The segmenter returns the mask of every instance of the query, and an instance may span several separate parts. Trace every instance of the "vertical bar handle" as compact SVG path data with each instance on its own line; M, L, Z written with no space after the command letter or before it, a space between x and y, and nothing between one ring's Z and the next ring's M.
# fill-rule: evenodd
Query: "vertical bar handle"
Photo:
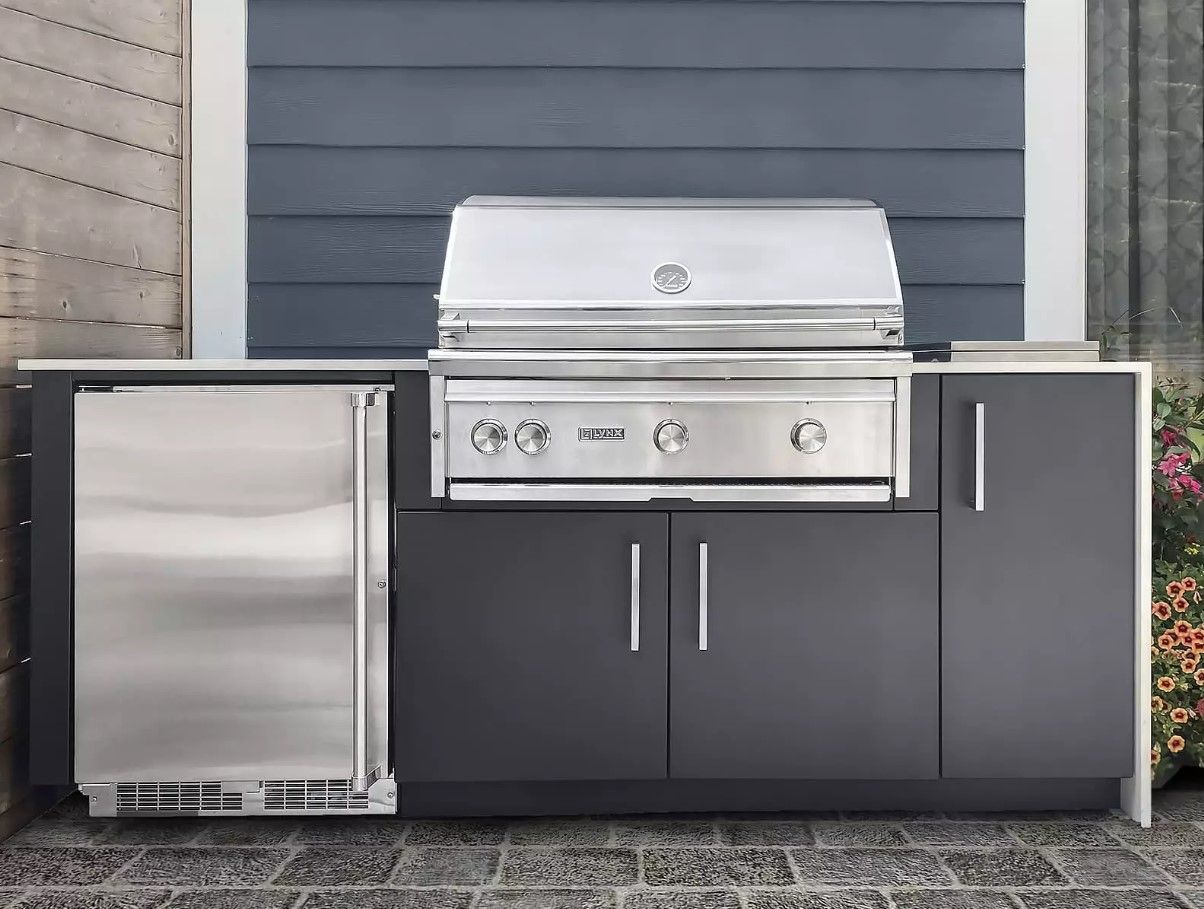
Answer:
M974 461L974 487L973 506L975 511L980 512L985 511L985 403L975 403L975 438Z
M631 565L630 588L630 651L639 652L640 648L640 543L632 543L630 547L630 561Z
M894 479L894 497L898 499L910 497L911 451L911 376L904 376L896 379L894 414L895 422Z
M367 407L376 404L375 393L355 392L351 394L352 418L352 435L353 573L354 595L353 624L353 750L352 785L355 790L364 790L368 787L367 726L367 632L368 566Z
M703 542L699 544L699 589L698 612L698 651L707 651L709 646L708 637L709 580L708 563L708 544Z

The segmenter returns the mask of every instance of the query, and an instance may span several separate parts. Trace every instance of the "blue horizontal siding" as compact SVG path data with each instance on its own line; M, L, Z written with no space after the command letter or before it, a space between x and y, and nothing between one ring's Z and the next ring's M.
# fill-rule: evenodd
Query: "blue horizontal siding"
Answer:
M339 148L300 146L254 146L250 151L251 181L248 206L252 215L447 215L457 202L473 194L641 196L645 195L703 197L722 187L724 195L754 197L852 197L873 199L900 217L1021 217L1023 213L1023 152L1015 150L649 149L583 149Z
M648 148L1021 148L1023 144L1023 79L1021 71L845 70L701 70L522 68L518 69L328 68L252 69L249 80L249 142L276 145Z
M249 7L252 66L494 67L809 68L1021 69L1023 65L1023 7L1017 3L907 3L809 2L712 3L663 0L366 0L253 0Z
M1023 334L1023 4L1018 0L249 0L249 342L254 355L379 353L421 349L434 342L434 302L450 208L473 193L722 196L856 196L876 199L890 214L906 300L909 340L1005 339Z

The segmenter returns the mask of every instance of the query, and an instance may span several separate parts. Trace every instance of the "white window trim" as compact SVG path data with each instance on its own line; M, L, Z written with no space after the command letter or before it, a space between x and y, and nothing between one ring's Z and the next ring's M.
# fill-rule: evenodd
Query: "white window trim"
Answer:
M189 163L191 190L190 315L191 355L196 358L246 358L247 343L247 0L197 0L191 4L191 142Z
M1053 340L1085 338L1086 322L1086 0L1034 0L1025 6L1025 250L1024 329L1026 339ZM247 133L246 0L206 0L191 5L191 348L193 357L240 358L246 357L247 311Z
M1043 340L1086 339L1087 132L1086 109L1086 0L1031 0L1025 4L1025 282L1024 299L1026 339Z

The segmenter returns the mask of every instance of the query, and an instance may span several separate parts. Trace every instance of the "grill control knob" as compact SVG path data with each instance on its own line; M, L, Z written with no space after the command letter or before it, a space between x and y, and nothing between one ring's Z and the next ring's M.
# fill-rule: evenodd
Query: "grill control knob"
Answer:
M791 442L798 451L807 454L813 454L819 452L827 442L827 432L822 423L813 419L804 419L794 425L791 431Z
M653 439L655 447L662 453L673 454L680 452L687 447L689 440L689 433L684 424L676 420L665 420L658 424L654 430Z
M487 455L497 454L504 446L507 439L507 433L505 427L498 421L494 419L485 419L476 423L471 430L471 442L478 452Z
M538 420L527 420L520 423L515 430L514 437L516 446L526 455L536 455L543 451L548 445L550 434L546 424Z

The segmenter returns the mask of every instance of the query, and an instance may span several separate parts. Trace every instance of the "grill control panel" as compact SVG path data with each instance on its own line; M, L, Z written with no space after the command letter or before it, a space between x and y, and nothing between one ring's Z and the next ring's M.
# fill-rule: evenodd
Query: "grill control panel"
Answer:
M766 381L750 380L684 381L607 380L591 381L450 379L433 415L433 429L447 441L437 448L436 469L448 480L513 482L615 480L646 482L673 479L713 482L729 478L740 481L881 480L894 476L895 426L895 387L893 379Z
M790 442L797 451L804 454L815 454L822 450L828 441L827 428L816 419L807 418L796 422L790 432ZM532 456L542 453L549 445L551 433L546 423L537 419L525 419L517 425L514 434L515 446L524 454ZM484 455L493 455L501 451L508 439L506 427L496 419L482 419L472 427L470 438L475 450ZM689 430L679 419L666 419L657 424L651 435L655 449L664 454L678 454L689 445Z

